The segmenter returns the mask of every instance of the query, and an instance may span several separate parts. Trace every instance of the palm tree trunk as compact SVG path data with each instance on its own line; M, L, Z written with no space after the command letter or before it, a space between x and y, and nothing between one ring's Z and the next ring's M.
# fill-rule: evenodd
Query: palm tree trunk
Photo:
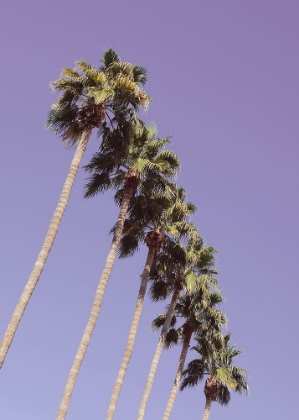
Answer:
M105 420L112 420L114 416L116 408L117 402L121 389L126 371L128 367L133 350L139 323L142 311L144 299L146 292L148 281L149 276L151 267L154 260L155 252L155 247L149 247L148 253L146 262L141 279L141 283L136 304L133 318L129 333L126 347L121 364L114 387L109 405L108 412Z
M180 355L178 367L175 379L167 404L162 420L168 420L171 414L174 404L179 388L180 382L182 377L182 373L183 371L186 358L188 352L192 334L192 329L190 328L191 329L187 331L184 341L181 353Z
M143 396L142 397L139 409L138 414L137 420L143 420L145 415L146 408L152 388L155 375L164 345L166 336L173 316L178 298L180 294L180 290L178 287L174 292L172 298L169 308L167 312L165 320L159 339L151 365L148 376Z
M204 411L203 418L202 420L208 420L209 418L211 408L212 400L208 398L206 398L206 402Z
M52 218L42 247L32 271L26 285L14 311L6 330L0 346L0 369L3 364L20 322L32 294L37 284L49 255L56 236L65 210L68 203L69 199L76 175L85 151L92 131L89 129L84 131L73 158L65 181L60 195L58 203Z
M56 420L64 420L68 410L70 401L75 385L76 379L77 377L91 339L92 334L95 327L100 310L104 294L112 269L115 260L117 255L117 251L120 241L126 216L131 198L134 191L134 187L125 188L117 223L110 249L106 261L95 295L90 315L73 363L69 375L62 398L56 418Z

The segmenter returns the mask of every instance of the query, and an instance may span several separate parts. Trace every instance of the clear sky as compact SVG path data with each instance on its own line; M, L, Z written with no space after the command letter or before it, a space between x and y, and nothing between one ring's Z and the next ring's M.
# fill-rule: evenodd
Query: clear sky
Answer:
M45 117L55 97L47 85L59 75L61 67L72 67L75 60L83 57L97 65L103 50L112 46L124 60L145 66L149 72L148 92L154 99L149 111L141 117L157 124L160 136L173 135L173 148L181 157L182 167L178 183L188 190L188 199L196 203L199 209L194 220L208 245L213 245L218 251L217 262L226 303L223 308L229 317L233 343L245 351L235 362L250 372L251 395L247 398L234 395L228 407L212 406L211 420L294 419L298 417L298 266L299 207L298 190L299 6L298 0L192 0L181 1L152 0L102 1L88 0L12 1L2 4L0 21L1 147L0 334L4 331L33 266L57 201L73 152L61 146L59 139L44 130ZM110 243L108 232L116 218L117 210L108 194L88 201L82 198L86 174L80 169L58 236L37 288L27 309L0 375L0 418L7 420L54 420L70 367L88 317L93 297ZM70 420L92 420L105 418L111 392L123 352L137 294L145 253L144 248L133 259L116 262L93 337L77 381L68 416ZM147 300L134 352L118 405L115 420L135 420L157 337L150 329L151 320L163 309ZM163 355L147 410L146 420L160 420L173 382L179 351L176 347ZM171 420L201 419L204 405L203 386L179 394ZM86 164L99 144L96 138L91 141L84 159Z

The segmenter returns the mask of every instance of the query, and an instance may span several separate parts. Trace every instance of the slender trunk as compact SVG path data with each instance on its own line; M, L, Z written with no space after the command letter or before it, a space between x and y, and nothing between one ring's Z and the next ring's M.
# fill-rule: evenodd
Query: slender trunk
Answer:
M150 368L146 384L139 408L137 420L144 420L145 412L153 384L154 378L164 345L166 336L170 325L171 320L173 316L178 298L180 294L180 289L176 289L173 294L171 302L168 310L166 316L165 320L159 339L152 362Z
M126 371L128 367L133 350L139 323L142 311L144 299L146 292L150 270L154 259L155 253L155 247L150 247L148 253L146 262L141 279L141 283L137 300L134 314L128 338L126 347L121 364L114 387L112 393L107 415L105 420L112 420L114 416L116 408L117 402L121 389Z
M212 402L212 400L208 398L206 398L206 402L204 411L203 418L202 420L208 420L210 415L211 406Z
M183 370L184 370L184 366L190 343L192 334L192 329L190 328L187 332L183 343L182 350L180 355L178 367L175 379L167 404L162 420L168 420L172 411L176 397L178 392Z
M76 379L77 377L91 339L92 334L95 327L100 310L104 294L112 269L115 260L117 255L117 251L121 237L125 220L129 204L134 190L133 186L125 189L117 222L116 227L111 245L101 277L96 291L89 318L75 357L73 364L70 371L63 395L56 418L56 420L61 420L65 419L69 406L70 401L75 385Z
M14 311L6 330L0 346L0 369L3 364L20 322L32 294L37 284L43 270L58 231L62 217L68 203L74 181L89 140L92 131L89 129L84 132L76 150L60 195L58 203L52 218L42 247L32 271L26 285Z

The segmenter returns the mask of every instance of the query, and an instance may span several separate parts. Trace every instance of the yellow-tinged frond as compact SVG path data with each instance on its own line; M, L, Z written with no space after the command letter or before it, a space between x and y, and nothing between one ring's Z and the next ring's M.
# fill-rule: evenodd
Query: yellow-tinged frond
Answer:
M116 76L116 75L121 73L124 74L129 77L133 80L134 76L134 71L133 73L134 67L131 63L125 62L114 62L110 65L109 69L110 71L112 70L114 75Z
M137 84L129 78L127 76L120 74L118 74L115 80L115 88L117 88L123 90L131 91L136 95L138 95L141 90Z
M88 79L92 80L94 83L103 85L108 83L107 82L107 78L103 71L99 71L91 65L87 64L85 60L81 60L77 61L77 67L82 71Z
M198 278L195 273L191 271L192 272L188 273L185 277L185 281L186 287L188 293L192 293L196 291L194 290L197 290L198 284Z
M63 68L61 74L62 77L73 78L77 78L82 79L82 78L79 73L78 73L74 70L70 68Z
M114 96L114 92L111 88L110 90L100 89L96 87L91 87L87 89L88 94L93 97L95 104L99 104L109 99L112 99Z
M167 232L174 236L175 237L179 236L180 233L178 229L177 229L172 225L168 225L167 228Z
M102 84L107 83L107 79L104 73L102 72L97 72L95 76L95 80L97 84L98 83Z
M140 104L146 111L152 100L151 99L144 91L141 91L138 96L139 102L140 100Z
M92 66L85 61L87 60L81 59L80 59L76 61L76 64L77 68L83 71L87 70L88 69L92 68Z
M117 76L115 77L113 85L115 89L118 89L125 92L127 94L134 96L138 101L141 106L145 109L148 107L151 101L150 97L138 86L138 84L131 80L128 76L121 74L117 74Z
M115 79L114 85L116 89L119 89L125 91L134 95L139 100L141 105L145 108L147 108L147 107L151 101L151 100L148 96L136 83L126 76L119 73Z
M237 383L237 382L232 376L228 368L224 368L218 367L220 368L216 368L217 376L218 379L225 385L230 389L236 389Z
M132 167L133 169L139 173L141 173L147 165L148 164L148 160L140 158L138 158L134 163Z
M94 83L103 85L106 84L107 84L107 79L104 73L103 72L99 72L95 69L88 69L84 71L84 72L87 77L88 78L94 82Z

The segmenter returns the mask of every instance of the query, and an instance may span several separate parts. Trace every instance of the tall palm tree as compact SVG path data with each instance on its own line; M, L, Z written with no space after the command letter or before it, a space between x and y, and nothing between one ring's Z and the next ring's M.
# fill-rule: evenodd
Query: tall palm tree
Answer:
M200 380L207 376L204 388L204 392L206 400L203 417L203 420L208 420L210 415L211 405L213 401L217 401L222 405L227 405L230 400L230 391L232 390L242 394L243 392L248 393L249 389L248 384L246 379L247 375L246 371L236 366L232 365L233 359L243 351L236 350L234 346L229 346L230 334L227 334L224 338L224 344L220 344L216 350L211 351L210 347L206 345L206 340L202 338L197 339L197 345L193 349L199 354L199 358L191 361L186 369L183 373L184 378L181 387L181 391L187 387L193 387L197 385Z
M61 92L60 98L53 106L48 116L47 125L49 130L61 135L62 141L77 147L73 158L55 210L46 234L45 239L30 276L9 322L0 346L0 369L3 364L19 324L32 294L38 282L52 247L68 202L74 181L93 128L98 128L105 124L105 119L112 122L121 121L123 115L126 120L139 105L146 107L150 100L138 84L146 82L146 72L142 67L120 62L120 57L111 49L104 53L103 64L99 70L82 60L78 61L76 69L64 68L59 78L51 84L53 89Z
M90 315L72 366L69 375L57 416L57 420L64 419L68 409L75 382L92 336L100 310L104 294L112 269L115 260L131 198L144 185L157 194L162 191L166 195L168 190L172 193L169 180L176 175L180 164L178 157L171 151L163 150L165 142L162 142L160 146L152 149L157 140L155 138L156 132L153 127L147 127L137 122L131 131L131 144L127 154L115 160L115 154L118 150L114 146L123 136L122 127L116 128L106 135L112 141L104 144L99 152L95 154L86 168L91 174L86 189L85 197L91 197L110 188L116 189L115 200L120 206L119 215L113 231L113 237L104 268L95 295Z
M185 362L190 345L192 335L197 334L197 336L213 340L222 338L221 327L228 322L225 315L222 311L215 309L216 305L223 302L223 299L219 292L209 292L209 286L204 279L203 283L194 294L181 297L176 307L175 318L172 324L174 326L178 317L182 317L186 321L176 330L172 327L168 332L165 342L165 347L168 348L179 341L182 343L182 348L175 378L163 416L163 420L168 420L171 414L179 388L181 380ZM159 317L156 322L159 321Z
M183 288L189 293L195 290L198 285L199 279L205 277L208 282L217 286L217 281L212 277L216 272L213 266L213 256L208 254L206 250L202 248L202 242L195 242L191 240L186 247L186 258L184 263L174 262L173 259L162 258L162 264L158 264L158 269L154 270L153 281L150 291L153 300L159 300L160 296L164 299L169 293L169 289L172 290L172 297L164 320L161 332L151 364L143 395L141 401L138 413L138 420L142 420L145 414L145 410L148 402L157 368L165 343L166 338L175 310L180 294Z
M141 194L134 198L130 211L129 217L125 222L124 230L120 248L120 256L123 257L131 256L138 247L139 242L144 241L148 248L148 252L145 265L143 271L134 313L124 354L111 396L106 420L113 419L118 399L126 372L130 361L134 346L141 315L150 272L155 256L165 241L174 243L183 237L194 234L194 226L186 220L197 210L192 203L185 203L185 192L182 188L178 188L177 191L170 200L160 194L156 197L148 188L142 190Z

